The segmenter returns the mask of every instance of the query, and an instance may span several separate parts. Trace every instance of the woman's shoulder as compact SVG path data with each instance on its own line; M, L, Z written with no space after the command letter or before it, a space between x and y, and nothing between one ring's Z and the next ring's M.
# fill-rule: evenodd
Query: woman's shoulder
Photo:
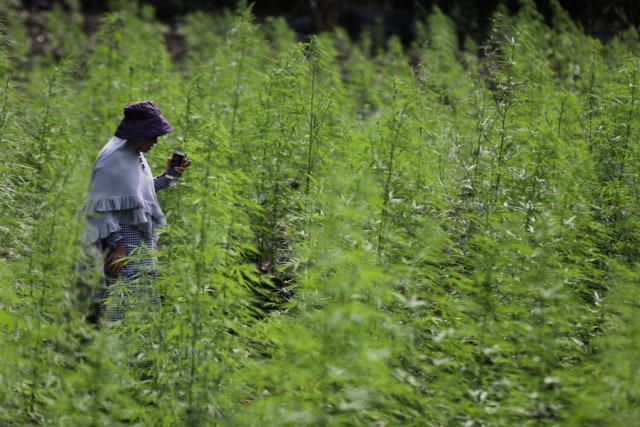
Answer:
M127 144L127 141L114 136L106 143L96 157L95 167L103 166L106 163L117 161L125 161L130 158L134 160L138 157L135 148L131 144Z

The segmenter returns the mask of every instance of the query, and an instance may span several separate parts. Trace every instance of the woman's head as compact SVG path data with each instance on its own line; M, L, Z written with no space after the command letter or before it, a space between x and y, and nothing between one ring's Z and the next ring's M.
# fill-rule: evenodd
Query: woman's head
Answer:
M146 145L150 144L146 151L156 142L158 137L173 131L173 127L169 123L164 117L154 102L150 101L137 101L125 104L124 109L124 116L116 130L115 135L119 138L134 141L142 142Z

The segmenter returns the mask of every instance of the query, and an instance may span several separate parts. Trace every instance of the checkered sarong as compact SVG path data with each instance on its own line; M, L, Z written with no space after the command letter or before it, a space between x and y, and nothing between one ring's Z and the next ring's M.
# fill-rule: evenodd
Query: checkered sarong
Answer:
M159 303L159 296L154 288L153 278L156 274L156 258L155 254L156 246L156 236L148 236L142 231L130 225L121 225L120 232L123 238L126 261L119 278L113 278L106 275L106 287L103 318L109 321L116 321L124 319L126 312L135 309L143 312L146 306L150 307Z
M151 321L154 314L158 312L160 305L160 296L156 282L156 258L155 254L156 244L156 236L148 236L142 231L130 225L121 225L121 232L125 249L126 263L117 279L109 277L105 272L107 286L105 291L101 317L106 326L115 333L114 340L110 350L113 354L124 358L130 364L144 357L150 352L152 344L151 329Z

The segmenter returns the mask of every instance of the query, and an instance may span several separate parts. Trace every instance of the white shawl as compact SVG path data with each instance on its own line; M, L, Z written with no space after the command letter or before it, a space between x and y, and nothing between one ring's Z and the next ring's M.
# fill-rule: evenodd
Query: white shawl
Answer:
M151 235L156 227L166 223L165 217L159 205L155 191L153 177L149 166L143 154L138 151L134 144L114 136L108 142L99 153L93 165L87 197L82 209L88 223L83 233L82 242L86 245L94 244L100 248L101 240L120 228L120 224L130 224Z

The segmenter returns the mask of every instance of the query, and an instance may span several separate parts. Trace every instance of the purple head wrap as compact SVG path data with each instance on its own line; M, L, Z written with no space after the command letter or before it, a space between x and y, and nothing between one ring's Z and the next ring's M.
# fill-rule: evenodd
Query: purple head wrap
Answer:
M114 134L119 138L134 141L141 141L158 137L173 131L173 127L169 123L163 116L154 102L150 101L138 101L125 104L124 109L124 116Z

